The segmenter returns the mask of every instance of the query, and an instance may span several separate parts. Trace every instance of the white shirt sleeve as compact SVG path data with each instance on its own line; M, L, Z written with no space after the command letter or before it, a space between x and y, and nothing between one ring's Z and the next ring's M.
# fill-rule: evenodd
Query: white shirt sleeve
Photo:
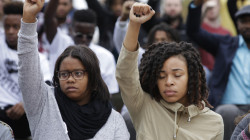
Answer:
M125 37L128 26L128 20L126 21L120 21L120 17L119 17L116 22L115 25L114 31L113 40L114 43L118 53L120 52L122 45L123 41Z

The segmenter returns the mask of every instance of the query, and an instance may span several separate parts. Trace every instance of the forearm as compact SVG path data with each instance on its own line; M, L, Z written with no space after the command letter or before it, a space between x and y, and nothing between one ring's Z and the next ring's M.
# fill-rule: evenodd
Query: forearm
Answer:
M138 45L137 47L139 32L141 24L130 21L128 25L128 29L123 43L124 43L124 47L129 51L136 51L138 49Z
M22 22L21 25L20 31L18 35L18 55L19 63L18 80L19 84L23 97L24 105L25 109L27 112L27 114L36 114L36 110L38 112L41 99L42 98L41 89L45 89L45 83L44 83L40 68L39 56L37 47L38 43L36 28L37 22L33 23L26 23Z

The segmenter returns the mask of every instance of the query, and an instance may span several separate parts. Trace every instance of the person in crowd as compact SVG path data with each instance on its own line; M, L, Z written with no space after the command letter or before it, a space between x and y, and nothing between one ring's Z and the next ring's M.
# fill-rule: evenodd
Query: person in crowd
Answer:
M182 0L164 0L163 2L163 6L162 10L163 12L161 18L159 22L164 22L168 24L171 28L175 29L179 32L180 36L180 40L183 41L189 41L186 34L185 24L183 23L182 12L183 8L182 7Z
M3 140L14 140L14 135L12 130L10 126L7 124L1 121L0 122L0 139Z
M69 35L69 31L71 24L74 12L75 12L75 9L73 8L73 4L72 0L58 0L56 1L55 1L57 5L56 7L53 7L56 12L49 16L53 16L55 17L54 22L56 22L58 29L63 33L67 35ZM43 8L39 13L37 16L38 20L38 28L39 46L39 52L43 53L46 56L50 63L50 67L54 68L53 67L54 65L53 60L57 58L53 58L54 54L52 53L51 55L51 50L51 49L49 45L51 41L50 40L48 41L45 34L46 31L44 30L50 30L50 28L45 28L45 23L43 22L48 22L48 15L45 17L45 10L47 6L48 6L50 2L47 2ZM51 73L53 73L53 69L51 69ZM47 24L48 26L49 23L47 23ZM56 51L52 51L53 52L55 52Z
M57 20L58 27L62 29L62 30L65 34L69 34L69 28L71 24L73 15L75 10L73 7L73 5L72 0L59 0L58 3L57 9L56 10L56 14L55 16Z
M247 111L249 112L243 115L238 118L237 117L236 124L237 124L236 128L235 128L230 140L249 140L250 138L250 111Z
M161 23L159 24L154 26L150 31L147 37L147 41L145 46L141 47L139 47L138 64L139 67L142 56L145 51L144 49L147 49L150 45L154 43L166 41L169 42L174 42L172 41L178 42L180 41L179 38L178 32L174 29L169 27L166 23ZM116 46L116 48L118 51L120 53L122 45L128 26L129 21L128 20L124 21L120 20L122 19L122 15L117 21L115 26L113 39ZM130 116L126 107L127 106L123 106L121 112L121 113L123 116L127 126L130 133L130 140L136 139L136 133L131 120ZM127 18L129 15L129 10L134 2L132 1L125 1L123 5L123 11L126 11L127 14ZM128 7L130 8L125 8Z
M129 111L134 126L136 131L138 140L151 139L165 140L166 139L177 139L222 140L224 131L223 121L220 115L209 109L210 105L207 100L208 94L208 90L206 86L205 74L199 58L199 54L191 44L183 42L179 43L172 42L172 43L163 42L154 44L150 46L143 56L139 69L137 65L138 49L138 36L141 24L149 20L155 13L147 4L135 3L132 7L130 13L130 19L127 32L124 41L118 60L116 72L116 77L120 87L123 100Z
M30 136L29 126L23 106L22 95L18 83L18 62L17 47L18 37L17 35L20 28L23 11L23 2L9 2L4 5L4 35L0 37L0 96L0 120L10 125L14 132L16 139L21 138L26 138ZM40 54L41 59L40 60L43 67L44 79L43 81L51 81L51 76L49 72L48 61L47 63L46 57Z
M228 11L232 21L233 21L234 25L234 27L231 27L235 29L236 27L237 33L237 34L241 34L240 33L237 27L237 19L235 18L235 14L239 9L240 8L242 7L250 4L250 1L246 0L236 1L238 0L227 0L226 3Z
M220 2L217 0L207 0L202 6L202 28L211 33L214 33L224 35L230 35L230 32L221 26L220 19L220 15L219 17L220 11ZM200 47L199 50L201 56L202 64L205 65L212 73L212 71L214 64L214 59L213 55L212 55Z
M103 139L107 140L118 139L125 140L129 139L129 134L122 116L117 111L113 110L109 100L110 97L108 89L101 76L101 74L98 59L93 51L85 45L76 45L68 47L57 59L54 71L53 83L53 87L45 84L42 81L41 67L39 65L39 59L37 45L38 42L36 29L37 23L36 16L43 6L44 2L43 0L34 0L32 1L25 1L24 10L20 31L18 35L18 39L19 77L20 88L22 92L24 101L24 106L27 113L27 117L29 121L32 137L33 140L40 139L66 140L89 139Z
M67 35L62 33L62 32L57 26L57 21L55 16L56 10L57 5L58 7L58 0L51 0L47 7L45 11L45 30L47 42L47 47L50 51L49 57L50 59L50 66L53 71L54 69L55 63L59 55L69 46L75 44L83 44L87 46L94 51L98 58L100 62L101 73L102 77L107 85L110 93L114 94L119 92L118 84L115 78L115 60L113 55L109 51L102 47L91 42L93 37L97 20L94 12L90 9L84 10L76 10L74 14L70 28L71 32L70 31L71 38Z
M189 8L189 12L187 22L187 32L191 39L193 39L196 43L214 56L215 56L215 63L211 77L208 85L210 90L209 101L215 108L216 112L222 115L224 123L225 130L224 139L229 140L235 127L233 122L236 116L246 113L250 108L250 72L249 74L250 65L250 6L247 6L238 11L235 15L237 21L238 29L241 34L233 38L229 35L220 35L207 32L203 30L200 26L201 9L202 1L200 0L196 0L190 4Z
M167 23L162 22L162 23L155 25L150 31L148 35L147 43L145 47L144 47L145 49L154 43L165 42L163 41L170 42L180 42L180 37L177 31L166 24Z
M98 0L86 0L88 7L89 8L95 11L97 16L97 25L99 29L100 35L98 44L103 47L110 51L114 55L115 59L116 60L117 60L118 54L115 48L113 41L113 34L115 23L117 19L121 14L122 8L122 4L127 0L106 0L105 5L106 6L101 5L99 1L98 3Z

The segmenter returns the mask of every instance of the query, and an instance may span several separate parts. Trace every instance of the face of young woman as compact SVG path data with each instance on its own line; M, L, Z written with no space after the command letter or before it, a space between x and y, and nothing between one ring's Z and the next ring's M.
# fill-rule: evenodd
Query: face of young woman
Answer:
M154 42L157 43L165 41L169 42L173 42L173 40L169 35L168 36L166 32L162 30L159 30L155 32Z
M163 99L169 103L173 103L178 102L186 106L189 104L188 101L187 96L188 76L188 71L186 61L184 57L180 55L176 56L173 56L164 61L163 67L162 67L158 78L157 83L159 90L160 93Z
M80 105L83 105L88 103L90 99L90 92L89 94L87 90L88 82L88 74L85 72L84 71L82 76L80 76L81 72L85 70L85 68L82 64L81 61L75 58L73 58L69 56L70 57L66 57L61 63L59 70L59 72L71 72L68 79L64 80L60 80L60 78L59 77L59 81L61 89L66 96ZM75 77L76 77L79 76L77 79L76 80L73 76L73 74L74 72ZM66 73L61 73L64 74Z

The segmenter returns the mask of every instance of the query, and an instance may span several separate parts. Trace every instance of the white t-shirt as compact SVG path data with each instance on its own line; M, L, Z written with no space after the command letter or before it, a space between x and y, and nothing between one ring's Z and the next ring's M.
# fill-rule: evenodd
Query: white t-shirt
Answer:
M115 60L113 54L104 48L95 44L91 43L90 46L89 46L92 51L94 51L97 56L98 60L99 58L100 65L101 75L109 90L110 94L113 94L119 92L119 89L118 84L115 77L115 71L116 67ZM49 57L50 66L52 73L53 74L55 63L57 59L64 50L68 47L72 45L74 45L74 43L70 36L67 35L62 32L60 28L57 28L57 33L54 38L51 44L49 44L47 40L46 35L44 35L43 39L46 44L47 45L45 45L48 50L48 54L47 54Z
M10 48L8 46L6 43L4 35L0 38L0 86L0 107L4 107L8 105L14 105L20 102L22 102L22 97L21 92L18 85L18 58L17 51ZM48 62L45 56L41 55L40 56L40 61L42 68L45 82L47 80L51 80L51 75L49 71Z
M57 58L61 55L64 50L71 45L74 45L74 43L72 39L67 35L59 28L57 28L57 33L54 38L51 44L49 43L47 39L46 34L43 34L42 38L42 42L44 51L42 53L46 55L49 62L50 72L52 76L54 73L54 69Z
M116 65L115 60L113 54L106 49L98 45L91 43L89 47L95 53L99 60L100 64L101 74L103 79L107 85L109 90L110 94L118 93L119 91L118 83L117 82L115 76Z

